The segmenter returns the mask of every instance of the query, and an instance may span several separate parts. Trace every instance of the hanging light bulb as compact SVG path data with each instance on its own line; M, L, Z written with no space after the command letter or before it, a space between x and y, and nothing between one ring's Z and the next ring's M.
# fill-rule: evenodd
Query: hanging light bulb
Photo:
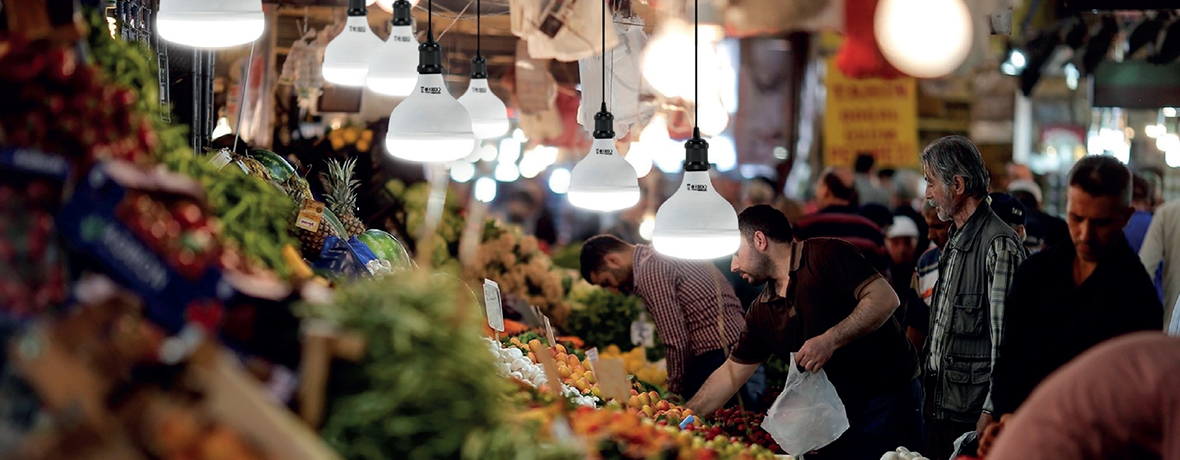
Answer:
M488 83L487 61L481 54L480 38L481 34L479 30L481 6L477 0L477 51L472 60L471 79L467 90L458 100L468 111L471 117L475 136L480 139L489 139L502 136L507 133L510 127L504 102L494 95L490 89Z
M375 52L384 43L369 29L366 15L367 11L364 5L364 0L349 0L346 24L342 32L329 43L325 49L322 70L323 79L335 85L346 86L364 86L370 63Z
M875 13L875 36L882 52L889 62L906 74L921 78L936 78L952 72L962 64L970 52L973 39L973 23L970 12L962 0L880 0Z
M731 204L718 194L712 186L709 174L708 145L700 136L699 129L694 129L694 137L685 143L686 155L684 178L680 187L657 211L652 241L655 248L660 253L675 257L689 259L714 259L735 252L740 244L737 215Z
M741 243L737 215L731 204L718 194L712 186L709 175L708 144L701 138L699 127L694 127L692 138L685 143L684 177L680 188L657 211L652 239L653 247L662 254L685 259L714 259L735 252ZM699 87L699 79L694 78L694 94ZM694 18L696 10L696 1L694 0ZM694 55L694 65L699 64Z
M393 15L390 37L375 51L368 68L366 84L374 92L393 96L404 97L413 92L418 76L416 67L418 43L412 31L412 4L406 0L398 0L392 3Z
M613 115L607 111L605 101L595 116L596 129L593 134L594 140L590 152L573 168L568 189L568 195L570 203L580 208L601 211L613 211L631 207L639 201L640 195L637 172L616 150L613 127Z
M177 44L200 48L219 48L238 45L254 41L261 35L265 28L265 20L261 0L160 0L156 27L161 38Z
M393 156L412 161L427 162L444 162L456 160L467 156L475 146L476 139L472 129L471 118L466 108L452 97L446 87L442 76L441 47L434 39L431 25L428 20L427 40L420 45L417 90L394 108L390 116L386 140L387 149ZM429 5L429 13L432 18L432 1Z
M602 89L603 101L599 112L594 116L595 128L593 135L594 141L588 154L572 169L568 187L568 197L571 204L580 208L601 211L613 211L632 207L639 201L640 193L636 169L617 152L613 127L614 116L607 110L606 99L605 29L606 19L606 2L602 2L602 16L601 14L603 59L602 74Z

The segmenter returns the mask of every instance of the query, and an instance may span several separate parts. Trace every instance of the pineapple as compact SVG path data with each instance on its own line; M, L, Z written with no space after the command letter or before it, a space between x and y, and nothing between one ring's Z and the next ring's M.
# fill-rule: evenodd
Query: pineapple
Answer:
M352 177L356 162L356 158L350 158L342 163L335 160L327 161L328 169L327 173L321 173L321 177L326 193L325 200L329 208L337 215L344 225L350 237L358 236L366 230L363 222L355 215L357 192L360 182Z
M310 188L303 178L295 177L291 195L296 204L295 208L290 217L291 231L300 241L301 251L304 258L313 261L318 259L328 236L335 236L340 237L325 218L314 233L295 226L294 223L297 218L301 207L304 200L312 197Z

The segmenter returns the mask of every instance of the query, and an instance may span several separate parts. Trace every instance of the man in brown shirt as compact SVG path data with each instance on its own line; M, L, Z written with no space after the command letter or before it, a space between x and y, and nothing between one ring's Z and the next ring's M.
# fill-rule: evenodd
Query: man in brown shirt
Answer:
M746 330L726 363L712 375L687 406L698 413L709 414L735 392L761 362L774 353L785 359L793 352L797 363L812 373L824 369L845 406L851 427L837 440L810 458L874 458L901 445L920 450L922 446L921 396L916 353L892 314L900 302L889 284L856 249L844 241L828 238L814 238L804 241L795 240L785 215L768 206L753 206L739 214L739 226L743 236L738 252L733 257L731 268L753 284L768 283L746 316Z

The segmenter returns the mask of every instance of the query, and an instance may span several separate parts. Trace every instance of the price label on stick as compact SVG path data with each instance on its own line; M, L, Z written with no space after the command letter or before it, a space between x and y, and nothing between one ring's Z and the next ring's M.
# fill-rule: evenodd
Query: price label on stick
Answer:
M550 321L547 316L542 316L544 325L549 343L550 348L556 348L557 344Z
M599 361L599 353L597 347L593 347L588 350L585 353L588 361L592 363Z
M557 395L562 395L562 385L553 354L549 347L541 347L535 352L545 371L548 383L552 391Z
M631 324L630 331L631 341L633 345L647 347L654 347L654 342L655 326L648 322L646 312L641 312L639 318Z
M324 212L325 203L308 199L303 202L297 218L296 226L309 232L313 232L317 231L320 224L321 224Z
M626 401L630 396L630 386L627 379L622 359L615 358L599 359L594 366L594 372L604 396L611 399L622 401Z
M485 279L484 286L484 294L487 317L489 327L499 332L503 332L505 330L501 300L500 291L497 283L489 279Z

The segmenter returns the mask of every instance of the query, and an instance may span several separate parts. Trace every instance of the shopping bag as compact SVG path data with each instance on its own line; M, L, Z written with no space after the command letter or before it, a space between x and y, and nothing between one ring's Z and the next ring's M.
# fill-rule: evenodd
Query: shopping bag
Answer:
M785 452L796 457L821 448L836 440L850 427L845 408L835 389L823 370L813 373L799 370L792 353L790 357L790 369L782 392L773 404L761 425Z

